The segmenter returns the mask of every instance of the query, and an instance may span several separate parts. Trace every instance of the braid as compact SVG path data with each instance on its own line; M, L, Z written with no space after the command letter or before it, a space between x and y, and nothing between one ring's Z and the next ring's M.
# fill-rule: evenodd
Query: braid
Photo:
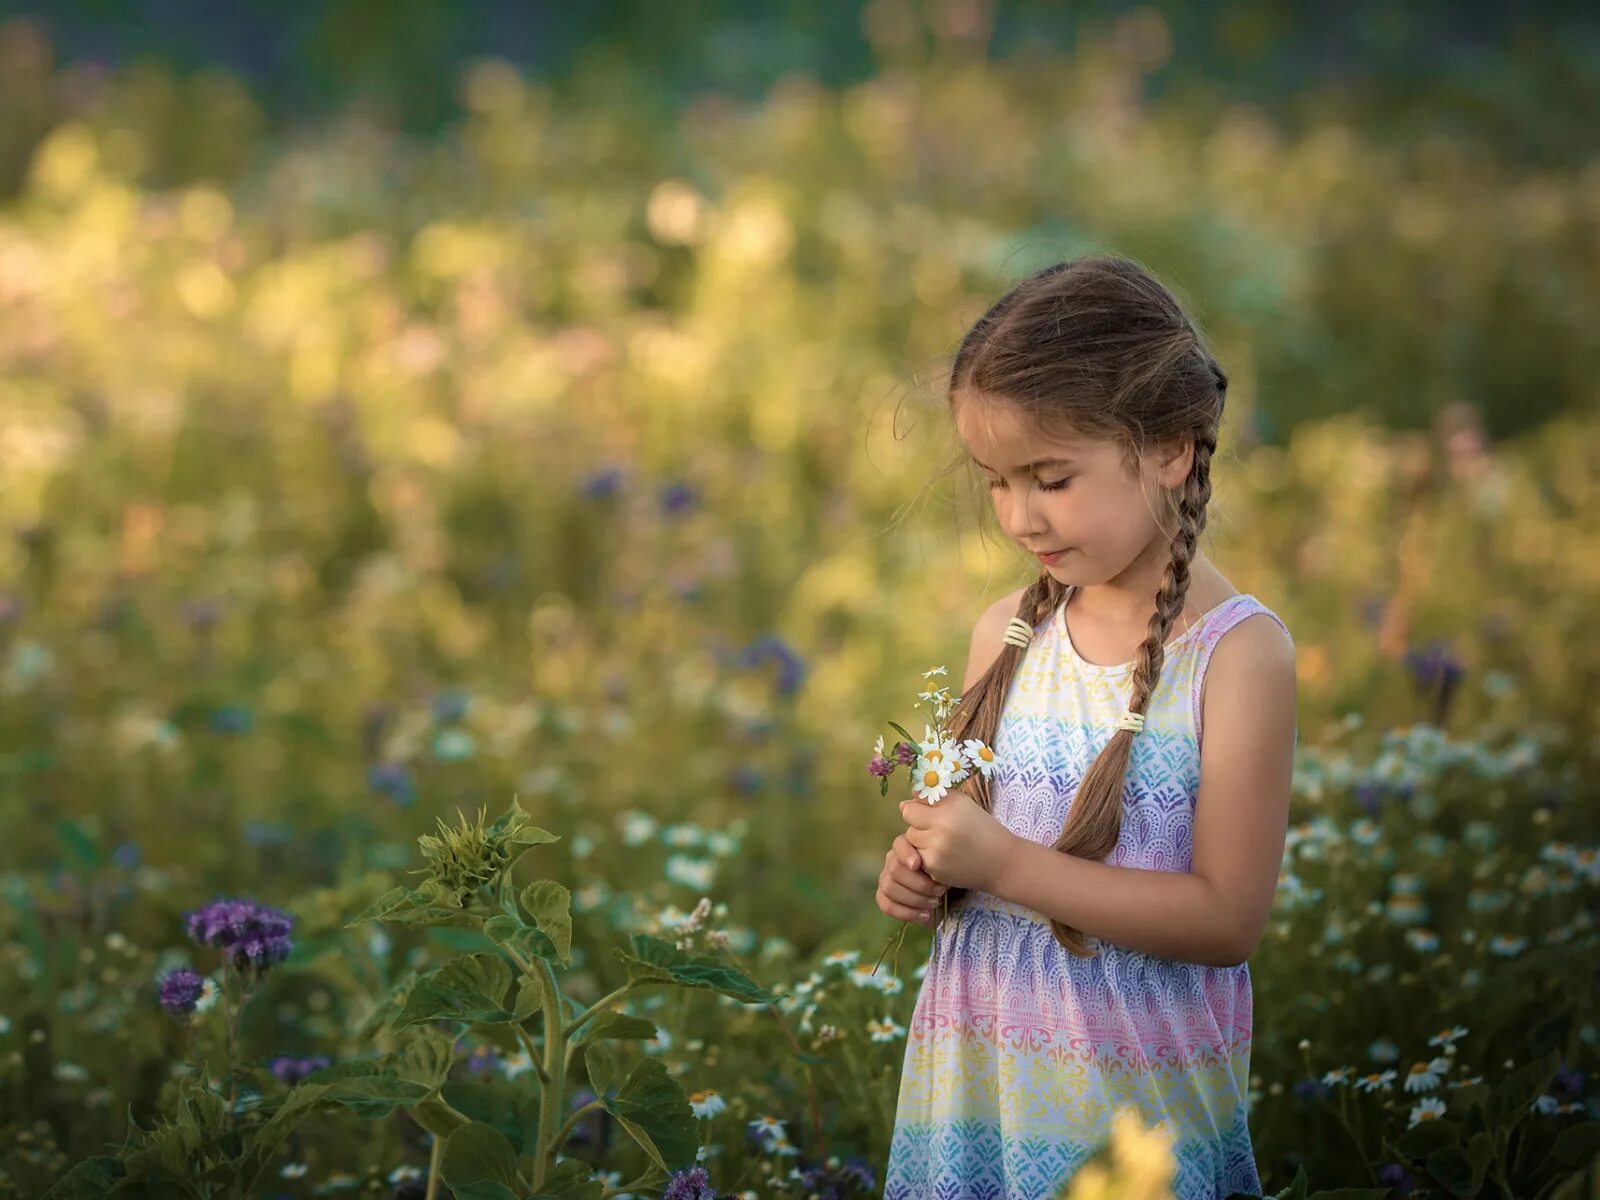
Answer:
M1210 462L1217 443L1213 432L1197 434L1192 468L1177 497L1178 526L1172 542L1173 551L1145 638L1136 654L1129 710L1143 715L1159 682L1164 661L1164 647L1171 628L1183 610L1190 579L1190 565L1205 525L1211 492ZM1121 834L1122 794L1135 736L1131 730L1117 730L1087 771L1073 799L1063 830L1053 849L1093 861L1102 861L1114 851ZM1065 923L1051 918L1050 924L1058 941L1074 954L1089 955L1082 933Z

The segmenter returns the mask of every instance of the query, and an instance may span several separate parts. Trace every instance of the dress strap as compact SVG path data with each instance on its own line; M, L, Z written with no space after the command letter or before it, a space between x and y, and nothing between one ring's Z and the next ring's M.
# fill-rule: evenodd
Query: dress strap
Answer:
M1223 635L1246 618L1259 614L1267 615L1288 634L1287 626L1274 612L1249 593L1241 593L1224 602L1207 619L1198 640L1196 663L1191 686L1191 699L1193 726L1198 747L1202 739L1202 713L1201 697L1204 677L1212 654Z

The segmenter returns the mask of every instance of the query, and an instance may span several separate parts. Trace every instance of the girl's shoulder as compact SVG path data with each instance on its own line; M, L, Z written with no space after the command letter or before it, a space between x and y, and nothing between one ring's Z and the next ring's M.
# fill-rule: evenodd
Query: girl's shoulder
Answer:
M989 670L1001 652L1007 626L1016 613L1027 587L1021 587L1003 596L986 608L976 621L971 636L968 662L961 689L964 693Z
M1202 727L1225 710L1234 711L1242 707L1258 712L1279 707L1294 712L1297 688L1296 644L1281 617L1252 596L1248 604L1230 603L1226 619L1216 622L1203 638L1201 651L1203 672L1196 702L1197 725Z

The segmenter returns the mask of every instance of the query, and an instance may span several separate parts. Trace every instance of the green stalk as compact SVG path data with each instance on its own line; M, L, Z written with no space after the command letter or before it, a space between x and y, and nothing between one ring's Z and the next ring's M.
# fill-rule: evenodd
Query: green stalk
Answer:
M560 1145L556 1140L565 1090L565 1037L562 1025L561 994L549 964L537 957L531 965L541 990L545 1027L544 1067L550 1082L541 1095L539 1129L534 1158L533 1190L537 1192L543 1187Z

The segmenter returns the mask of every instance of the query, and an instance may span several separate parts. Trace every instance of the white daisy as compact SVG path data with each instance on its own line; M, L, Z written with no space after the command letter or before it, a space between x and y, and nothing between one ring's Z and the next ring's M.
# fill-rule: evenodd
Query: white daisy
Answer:
M854 965L860 958L860 952L856 950L836 950L825 955L822 961L824 966L838 966L849 967Z
M879 734L874 744L874 754L878 757L883 757L885 752L885 741L883 735Z
M944 798L951 790L954 783L952 767L948 760L924 760L918 762L913 774L914 790L918 798L928 803L933 804Z
M690 1095L689 1100L695 1116L700 1119L708 1119L724 1111L727 1107L726 1102L714 1089L707 1089Z
M1418 1061L1413 1064L1403 1085L1403 1089L1410 1093L1431 1091L1439 1086L1440 1075L1432 1069L1432 1064Z
M1444 1102L1435 1097L1430 1097L1423 1100L1411 1109L1409 1127L1414 1127L1424 1121L1436 1119L1443 1116L1447 1110Z
M297 1179L302 1177L307 1173L308 1167L306 1163L287 1163L280 1170L280 1176L285 1179Z
M1324 1086L1331 1088L1348 1082L1354 1070L1349 1067L1340 1067L1326 1073L1321 1080Z
M948 674L946 666L941 665L923 673L922 677L926 679L936 676L943 676Z
M1396 1075L1395 1070L1391 1069L1380 1073L1371 1073L1356 1081L1355 1086L1365 1092L1384 1091L1392 1090L1392 1085Z
M993 750L979 739L973 738L962 743L962 747L966 754L966 760L985 778L989 778L998 762Z
M874 1020L869 1020L868 1027L870 1038L873 1042L889 1042L905 1035L905 1028L899 1025L890 1017L885 1017L882 1021Z
M1465 1036L1469 1031L1466 1027L1456 1026L1455 1027L1443 1030L1437 1035L1429 1039L1428 1044L1432 1046L1452 1047L1456 1041Z

